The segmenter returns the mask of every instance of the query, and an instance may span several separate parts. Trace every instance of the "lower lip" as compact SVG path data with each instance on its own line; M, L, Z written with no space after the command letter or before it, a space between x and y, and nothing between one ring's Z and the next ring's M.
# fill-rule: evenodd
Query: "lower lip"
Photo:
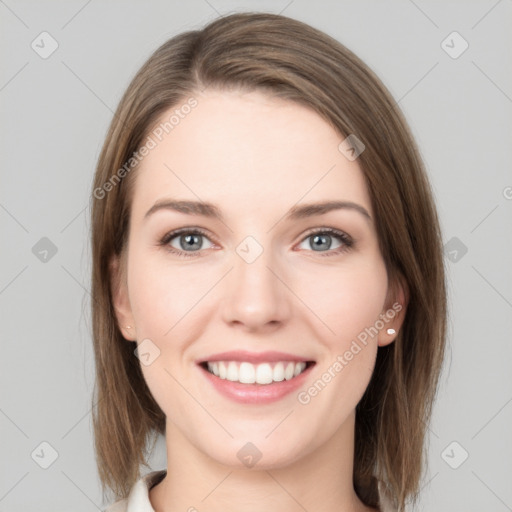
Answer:
M268 384L245 384L224 379L216 376L201 366L199 368L211 384L224 396L238 403L251 404L265 404L277 401L296 390L303 385L309 374L314 364L312 364L296 377L289 380L285 380Z

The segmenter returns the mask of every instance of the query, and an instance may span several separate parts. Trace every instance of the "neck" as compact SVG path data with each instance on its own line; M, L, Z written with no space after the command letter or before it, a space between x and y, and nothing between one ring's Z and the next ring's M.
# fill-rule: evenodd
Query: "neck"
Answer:
M295 512L299 510L322 512L368 512L376 510L364 505L356 495L353 486L354 422L356 417L352 414L335 434L318 449L299 458L284 467L240 469L221 464L197 449L168 420L166 432L167 452L167 475L160 483L151 489L149 495L151 503L156 512L174 512L179 511L200 512L206 510L213 512L224 512L231 509L240 512L278 511L283 512Z

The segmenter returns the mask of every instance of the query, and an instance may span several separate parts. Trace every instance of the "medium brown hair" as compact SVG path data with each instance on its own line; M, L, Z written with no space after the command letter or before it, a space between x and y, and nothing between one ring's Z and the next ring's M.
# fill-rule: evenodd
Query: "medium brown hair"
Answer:
M440 229L429 183L416 145L396 102L375 74L359 58L333 38L301 22L283 16L263 13L243 13L218 18L201 30L179 34L159 47L136 74L121 100L107 134L96 169L92 202L92 321L96 374L93 414L96 457L104 495L108 487L116 498L124 498L140 475L140 464L147 465L147 441L158 433L165 434L165 416L148 389L132 344L125 341L118 326L113 305L111 261L114 256L125 262L135 170L127 170L125 165L163 114L204 88L257 90L313 108L340 134L340 142L352 133L366 146L357 159L367 183L375 215L378 239L391 284L401 281L407 291L408 303L402 327L394 343L379 348L374 372L368 387L356 410L354 469L353 482L357 494L366 505L379 506L377 482L385 483L400 511L409 500L415 503L426 457L425 449L426 431L435 397L445 349L446 311L445 277Z

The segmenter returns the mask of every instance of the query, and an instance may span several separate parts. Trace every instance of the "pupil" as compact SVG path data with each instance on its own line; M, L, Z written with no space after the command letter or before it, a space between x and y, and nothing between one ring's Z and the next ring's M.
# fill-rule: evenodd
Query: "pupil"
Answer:
M196 249L200 249L201 243L197 241L199 240L199 236L197 235L182 235L181 238L182 242L185 241L185 246L189 248Z
M325 249L329 249L331 244L330 237L329 235L314 235L313 238L314 239L313 246L314 250L318 250L318 248L322 248L322 244L326 245Z

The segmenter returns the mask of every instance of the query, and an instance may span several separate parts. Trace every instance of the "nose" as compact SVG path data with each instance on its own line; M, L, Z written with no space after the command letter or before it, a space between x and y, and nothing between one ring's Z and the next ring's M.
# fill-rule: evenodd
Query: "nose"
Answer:
M225 322L231 325L236 325L248 331L272 331L286 323L290 317L292 295L285 284L286 276L280 271L281 267L272 255L270 250L264 250L255 261L249 262L237 254L233 254L234 267L227 277L225 284L225 291L222 303L222 316Z

